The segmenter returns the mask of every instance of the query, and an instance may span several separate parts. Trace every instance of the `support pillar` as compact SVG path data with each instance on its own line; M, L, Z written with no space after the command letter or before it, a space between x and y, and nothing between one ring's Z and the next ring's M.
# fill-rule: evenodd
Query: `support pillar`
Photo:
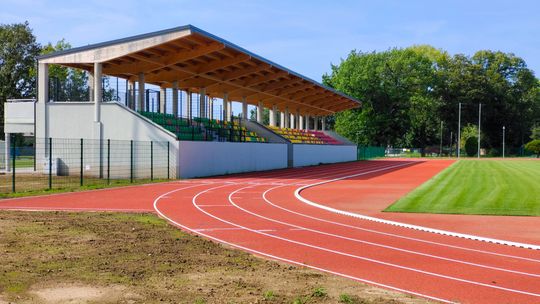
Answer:
M4 150L5 156L5 168L8 173L11 169L11 159L10 161L11 153L11 133L5 133L5 152Z
M289 128L291 129L295 129L295 123L296 125L295 116L293 113L290 113L289 116L290 117L289 120Z
M88 73L88 80L87 80L89 91L89 97L88 101L93 102L94 100L94 77L93 73L89 72Z
M206 89L204 88L200 88L199 91L199 117L204 118L206 117Z
M311 129L310 124L310 116L311 115L307 114L305 116L305 130L309 130Z
M139 73L138 78L138 111L144 111L149 109L145 109L145 78L144 73Z
M280 128L285 128L285 113L282 111L280 111Z
M160 101L159 112L163 114L167 113L166 108L166 95L167 91L166 87L160 87L160 98L159 103Z
M36 137L44 139L48 137L48 107L47 103L49 102L49 65L46 63L38 63L38 98L36 106L36 116L39 117L35 122L36 130Z
M102 64L98 62L94 63L94 122L100 123L101 113L102 91Z
M321 130L325 131L326 129L326 116L322 116L321 119Z
M275 105L271 105L273 106L269 109L269 122L270 126L276 126L276 112L277 110Z
M189 91L186 91L186 115L188 119L192 119L193 117L193 106L192 108L193 100L193 93Z
M172 86L172 109L174 117L178 117L179 96L178 83L178 81L173 81Z
M242 97L242 118L247 120L248 118L248 107L246 97Z
M132 80L128 80L128 90L127 94L128 102L128 107L133 110L135 110L135 82Z
M263 113L264 105L262 101L261 100L258 104L257 111L257 122L261 124L263 124Z
M288 107L285 107L284 116L284 124L285 128L290 128L290 115Z
M318 127L319 123L318 118L319 118L318 116L314 116L314 128L312 129L317 130L318 130L319 126Z
M208 118L212 120L214 119L214 115L213 110L214 112L214 101L212 97L208 97Z
M300 130L301 130L300 116L298 110L297 110L294 115L294 120L295 126L294 124L295 129Z
M304 115L302 115L298 114L299 120L299 124L298 129L301 130L305 130L305 122Z
M228 98L228 93L224 93L223 98L223 120L229 122L230 120L230 116L229 111L230 113L229 106L230 106Z

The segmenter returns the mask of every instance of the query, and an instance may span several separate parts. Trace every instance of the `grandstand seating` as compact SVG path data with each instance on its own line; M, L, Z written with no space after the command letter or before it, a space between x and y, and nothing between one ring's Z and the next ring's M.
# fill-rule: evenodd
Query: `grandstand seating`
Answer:
M236 122L229 122L197 117L191 120L188 119L175 117L171 114L167 114L141 111L140 114L147 118L160 125L177 136L179 140L212 141L216 140L221 141L250 142L267 142L266 138L258 136L255 132L248 131L245 127Z
M323 144L338 145L342 143L320 131L308 130L301 130L285 128L281 128L272 126L268 126L273 132L285 138L294 144Z

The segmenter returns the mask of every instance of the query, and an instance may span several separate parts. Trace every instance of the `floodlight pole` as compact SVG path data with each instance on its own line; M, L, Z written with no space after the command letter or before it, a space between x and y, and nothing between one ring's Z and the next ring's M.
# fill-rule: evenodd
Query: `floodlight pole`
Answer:
M503 158L505 158L505 126L502 127L503 133L503 138L502 153Z
M460 143L461 138L460 134L461 124L461 101L459 104L458 125L458 129L457 144L457 158L460 158Z
M443 122L441 119L440 126L440 144L439 157L443 156L442 155L442 149L443 133Z
M479 108L478 125L478 153L477 158L480 158L480 152L481 128L481 113L482 105L483 104L479 103Z

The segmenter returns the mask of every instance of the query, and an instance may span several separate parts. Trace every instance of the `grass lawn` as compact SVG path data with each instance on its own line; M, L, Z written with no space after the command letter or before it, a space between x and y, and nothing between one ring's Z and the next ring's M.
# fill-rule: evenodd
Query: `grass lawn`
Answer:
M460 160L387 208L385 211L396 212L439 213L462 214L503 215L519 215L540 216L540 161L530 160Z
M406 303L411 304L428 303L429 301L359 283L351 280L301 267L297 267L260 258L181 231L154 215L146 214L43 212L26 212L0 211L0 303L186 303L301 303L308 304L322 303L393 304Z

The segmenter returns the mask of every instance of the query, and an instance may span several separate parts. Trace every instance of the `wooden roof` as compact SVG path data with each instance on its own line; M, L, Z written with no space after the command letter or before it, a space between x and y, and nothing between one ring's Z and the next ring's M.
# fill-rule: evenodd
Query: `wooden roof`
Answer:
M101 62L104 74L137 81L139 73L145 73L145 82L164 87L172 87L172 81L178 81L180 89L196 92L204 87L209 96L222 98L225 92L229 94L229 99L238 101L245 97L248 103L256 105L261 100L267 108L274 104L282 111L287 106L291 112L297 110L303 113L314 115L326 115L360 106L359 101L281 66L211 34L190 25L87 46L54 53L38 57L40 62L56 64L92 71L94 62Z

